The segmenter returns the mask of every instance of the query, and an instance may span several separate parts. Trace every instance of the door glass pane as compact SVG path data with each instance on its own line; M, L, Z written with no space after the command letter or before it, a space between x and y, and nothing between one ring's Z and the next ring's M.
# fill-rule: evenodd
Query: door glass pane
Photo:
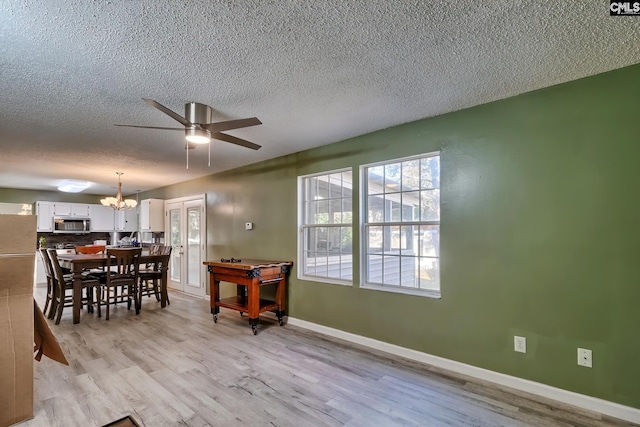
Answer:
M187 284L191 286L200 287L200 268L202 264L200 257L200 207L192 207L187 209Z
M179 282L181 281L180 250L180 242L181 238L180 233L180 209L172 209L169 214L170 220L170 243L173 249L172 248L170 267L171 280Z

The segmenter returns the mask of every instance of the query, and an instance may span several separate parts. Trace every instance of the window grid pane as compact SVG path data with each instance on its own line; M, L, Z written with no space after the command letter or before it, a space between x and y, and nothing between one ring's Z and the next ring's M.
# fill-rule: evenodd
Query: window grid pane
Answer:
M301 216L303 220L303 228L301 254L303 258L303 275L314 277L348 281L352 281L352 216L352 172L347 170L310 177L303 178L301 186L304 199L301 204L304 210Z
M430 155L421 158L383 163L365 168L365 191L367 195L365 207L367 213L364 226L364 243L363 247L366 252L364 276L367 284L380 285L389 288L400 288L439 292L440 288L439 272L440 196L440 155Z

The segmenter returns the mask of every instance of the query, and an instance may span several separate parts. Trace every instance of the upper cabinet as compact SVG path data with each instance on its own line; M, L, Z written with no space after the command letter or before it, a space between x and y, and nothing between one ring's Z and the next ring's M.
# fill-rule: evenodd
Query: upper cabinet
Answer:
M164 232L164 200L160 199L146 199L141 201L140 208L140 215L139 219L140 231L153 232Z
M106 207L100 204L86 204L58 202L36 201L37 229L38 232L53 232L53 217L67 217L90 218L90 222L91 232L104 232L123 231L130 232L137 231L138 227L138 218L137 209L117 211L110 207Z
M131 232L137 230L137 214L136 209L124 210L117 211L112 208L101 205L90 205L91 231L98 232L124 231Z
M110 207L106 207L102 205L92 204L89 211L91 222L91 232L110 232L115 230L115 211Z
M37 201L36 204L37 226L37 232L53 232L53 206L52 202L44 201Z
M89 204L72 203L58 202L53 202L53 216L83 217L88 218L90 214Z
M127 210L115 211L115 231L126 231L128 232L137 231L138 228L137 209L129 209Z

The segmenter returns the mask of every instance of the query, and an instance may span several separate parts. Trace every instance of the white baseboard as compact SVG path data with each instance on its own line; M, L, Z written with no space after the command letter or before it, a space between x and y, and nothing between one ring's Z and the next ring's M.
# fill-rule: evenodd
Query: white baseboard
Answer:
M530 393L623 420L635 423L640 423L640 409L634 408L597 398L573 392L528 380L496 372L429 354L391 344L299 319L288 317L287 324L299 327L398 356L462 374L515 389Z

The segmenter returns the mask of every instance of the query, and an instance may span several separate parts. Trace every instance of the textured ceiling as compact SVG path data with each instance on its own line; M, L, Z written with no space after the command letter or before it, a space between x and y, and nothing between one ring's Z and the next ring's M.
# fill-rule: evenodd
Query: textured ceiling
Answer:
M123 172L124 193L142 191L330 143L388 127L492 101L640 62L640 17L611 17L607 1L579 0L564 1L464 0L455 1L321 0L168 1L4 0L0 1L0 187L53 190L63 178L86 180L95 183L85 194L111 194L114 190L117 170ZM115 123L173 127L179 124L141 100L150 97L182 115L185 102L196 101L214 107L214 121L257 116L263 125L227 132L264 146L258 152L216 140L211 144L212 167L207 166L207 147L190 150L190 165L187 171L183 135L178 132L114 127Z

